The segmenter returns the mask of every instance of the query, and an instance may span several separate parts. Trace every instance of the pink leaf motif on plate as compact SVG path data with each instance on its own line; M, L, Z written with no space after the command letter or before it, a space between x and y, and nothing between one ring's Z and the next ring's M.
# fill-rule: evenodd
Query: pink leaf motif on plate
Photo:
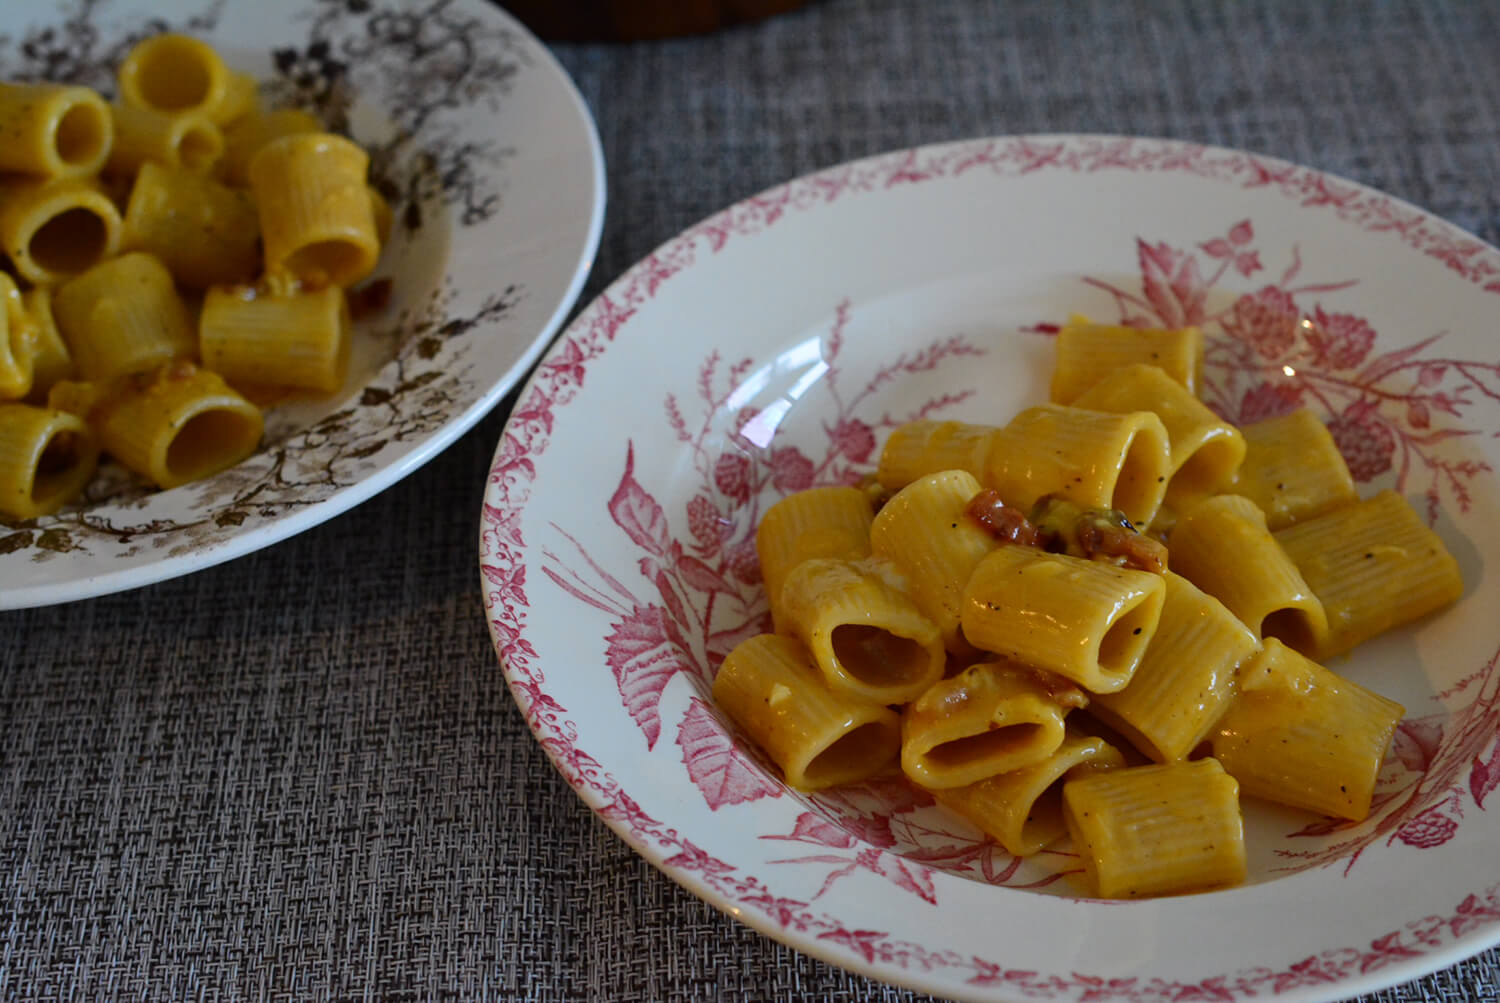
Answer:
M693 497L687 504L688 523L690 532L704 553L711 555L718 550L723 541L724 531L728 525L718 509L708 497L700 494Z
M748 458L736 453L723 453L715 461L713 473L714 485L724 496L737 504L743 504L749 497L752 491L752 466Z
M681 852L667 858L662 862L667 866L673 866L688 870L699 871L709 875L731 873L735 867L713 856L691 842L684 838Z
M1474 758L1468 782L1470 792L1477 806L1483 811L1485 797L1500 784L1500 744L1492 750L1491 758L1487 761L1478 756Z
M608 511L615 522L637 546L658 557L666 556L672 543L664 511L651 494L645 491L633 476L633 441L628 441L624 473L616 490L608 503Z
M709 635L706 642L706 653L711 664L717 666L740 642L758 634L771 632L771 625L768 612L753 617L738 626L721 630Z
M1314 354L1313 361L1315 365L1324 365L1337 369L1352 369L1364 361L1376 340L1376 333L1364 318L1345 313L1327 313L1319 306L1312 317L1313 323L1307 331L1306 340Z
M779 490L787 493L804 490L812 485L815 471L813 463L797 447L781 447L772 451L770 459L773 485Z
M758 906L777 921L783 927L795 924L798 929L805 929L805 923L800 922L802 912L808 903L804 901L774 896L769 891L746 897L745 902Z
M1206 287L1198 271L1196 259L1161 242L1152 245L1137 239L1138 262L1141 268L1144 294L1164 326L1175 328L1200 323L1204 318Z
M868 424L856 418L849 418L840 422L833 428L831 436L833 447L854 463L865 463L874 451L876 443L872 429Z
M861 954L867 962L874 962L880 946L887 936L884 931L862 930L850 931L841 927L819 935L818 939L829 940L839 943Z
M861 853L860 858L864 865L885 877L898 887L915 894L933 905L937 904L934 878L931 869L915 864L896 854L874 850Z
M694 588L706 593L734 591L733 586L718 573L698 559L684 554L677 562L677 569L681 574L685 582Z
M654 748L660 733L659 701L665 687L677 673L691 668L688 656L669 636L664 608L653 605L643 607L636 605L628 616L612 624L612 631L606 638L606 661L613 673L627 712L642 730L649 748Z
M1264 381L1245 392L1240 404L1237 424L1248 424L1288 414L1301 406L1302 389L1300 385L1282 382Z
M1392 753L1413 773L1425 773L1443 740L1443 728L1439 721L1428 719L1406 719L1398 725L1393 741Z
M780 840L804 842L844 849L853 847L856 841L855 837L840 826L826 820L812 812L804 811L799 814L791 833L787 835L763 835L758 838L769 840Z
M1249 219L1244 219L1233 225L1229 233L1229 241L1234 245L1243 247L1251 242L1254 236L1253 225Z
M730 571L736 579L748 585L758 585L762 579L759 561L754 540L748 539L728 549L726 555Z
M1399 932L1393 932L1371 942L1370 951L1361 961L1359 972L1366 973L1375 970L1395 961L1420 956L1421 952L1410 949L1401 943L1401 936Z
M485 578L496 587L496 596L502 603L526 605L528 601L523 588L525 581L525 566L518 563L508 570L485 564L481 565L481 570Z
M690 778L704 796L710 811L728 805L751 802L767 796L779 797L782 789L751 760L739 751L706 702L694 696L679 726L677 742L683 752L683 762Z

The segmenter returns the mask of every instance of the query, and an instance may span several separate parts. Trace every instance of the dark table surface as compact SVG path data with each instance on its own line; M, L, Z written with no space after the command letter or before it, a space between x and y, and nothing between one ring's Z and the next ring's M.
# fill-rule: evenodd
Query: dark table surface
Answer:
M128 593L0 617L0 999L228 999L849 1000L918 998L800 955L716 912L648 866L589 813L549 764L511 701L485 628L475 561L480 490L512 397L424 469L342 517L272 548L198 574ZM1349 176L1415 202L1489 241L1500 239L1500 5L1456 2L993 3L976 0L825 0L796 13L704 37L623 45L555 45L596 117L608 167L609 207L601 249L582 302L659 243L708 213L775 183L845 159L930 141L1015 132L1106 132L1183 138L1270 154ZM1500 991L1500 952L1495 950L1369 1000L1493 1000Z

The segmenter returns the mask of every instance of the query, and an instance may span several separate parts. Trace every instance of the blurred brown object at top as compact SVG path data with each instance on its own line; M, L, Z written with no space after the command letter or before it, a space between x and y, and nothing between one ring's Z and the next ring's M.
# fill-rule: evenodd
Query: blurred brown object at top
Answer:
M809 0L504 0L502 5L543 39L562 41L629 41L708 33L737 23L755 20L803 7Z

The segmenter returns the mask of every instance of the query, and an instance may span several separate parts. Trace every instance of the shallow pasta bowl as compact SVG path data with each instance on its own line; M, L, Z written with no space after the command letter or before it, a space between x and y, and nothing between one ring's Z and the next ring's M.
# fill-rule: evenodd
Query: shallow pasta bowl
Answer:
M835 964L941 995L977 999L1333 998L1412 978L1500 940L1500 888L1491 866L1500 820L1485 810L1499 782L1496 529L1500 373L1489 337L1500 296L1500 253L1423 211L1356 184L1257 155L1172 142L1087 136L980 140L899 152L826 170L760 194L692 227L630 270L577 318L525 388L493 458L481 524L480 573L492 635L515 696L543 747L583 799L636 850L694 893L767 934ZM1077 858L1055 851L1019 861L897 780L807 795L792 791L714 707L709 684L726 651L767 623L753 545L755 521L778 496L810 485L845 482L871 470L883 437L898 422L930 415L997 424L1046 395L1055 327L1071 315L1206 330L1205 400L1242 423L1307 404L1328 422L1364 497L1391 486L1411 499L1458 558L1467 586L1456 606L1333 661L1332 668L1406 705L1369 821L1351 826L1247 801L1248 884L1222 892L1126 904L1085 899Z
M60 602L143 585L212 565L286 538L348 509L417 469L484 415L533 365L577 297L597 249L604 209L603 160L591 117L572 83L546 49L511 17L483 0L331 4L307 0L243 6L197 0L106 0L47 11L45 5L9 4L0 9L0 79L57 80L113 91L115 67L136 40L171 30L210 42L231 66L257 78L267 106L301 106L371 151L371 176L393 204L396 226L372 278L392 280L390 303L356 322L349 376L335 394L282 400L268 411L262 447L250 459L214 477L165 491L152 491L115 470L94 479L80 503L38 520L0 522L0 609Z

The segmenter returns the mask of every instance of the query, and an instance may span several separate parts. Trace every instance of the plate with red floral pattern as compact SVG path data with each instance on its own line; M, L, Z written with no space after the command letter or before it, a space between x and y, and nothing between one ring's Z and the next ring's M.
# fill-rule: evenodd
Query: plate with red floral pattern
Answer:
M1500 464L1500 364L1491 335L1500 297L1500 251L1415 207L1350 181L1259 155L1176 142L1098 136L1042 136L977 140L890 153L803 177L733 206L685 231L628 271L574 320L523 391L495 452L483 506L479 565L490 631L518 705L559 770L606 823L667 875L734 917L802 951L871 976L948 997L981 1000L1329 999L1371 990L1440 968L1500 940L1499 807L1500 647L1496 466ZM1131 325L1203 327L1207 341L1203 397L1219 414L1243 424L1307 405L1327 423L1364 497L1389 487L1406 496L1456 555L1466 583L1462 599L1441 613L1361 646L1329 667L1405 705L1367 821L1344 824L1246 799L1247 883L1222 892L1122 903L1088 899L1077 858L1064 846L1019 860L899 779L809 794L793 791L713 704L710 682L726 652L768 624L753 543L757 517L780 496L807 486L857 482L895 424L926 416L995 423L1046 397L1053 333L1073 313Z
M560 64L523 26L487 0L281 0L234 5L219 0L93 0L64 4L0 3L0 79L84 84L112 96L116 67L135 42L163 31L184 32L212 44L232 67L255 75L265 107L299 107L370 153L370 180L394 210L394 225L371 283L388 282L389 301L356 321L348 375L341 390L325 397L281 400L268 410L262 446L251 458L216 476L161 492L108 463L77 502L37 520L0 518L0 609L38 606L120 591L184 574L257 550L334 517L416 470L472 426L523 377L554 335L582 289L601 236L605 197L602 153L590 112Z

